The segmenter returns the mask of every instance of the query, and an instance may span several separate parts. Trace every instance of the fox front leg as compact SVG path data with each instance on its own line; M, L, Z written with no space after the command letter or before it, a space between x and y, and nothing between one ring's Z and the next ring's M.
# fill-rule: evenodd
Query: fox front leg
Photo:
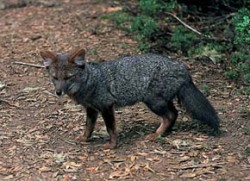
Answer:
M103 111L102 112L102 116L104 120L106 127L108 133L110 137L110 142L104 145L104 148L108 148L111 149L116 148L117 144L117 135L115 121L114 110L112 105L110 108L106 109Z
M98 114L98 112L97 111L93 109L88 107L89 108L86 108L87 117L86 120L86 128L84 133L83 140L81 140L85 142L88 141L91 136L92 133L94 129Z

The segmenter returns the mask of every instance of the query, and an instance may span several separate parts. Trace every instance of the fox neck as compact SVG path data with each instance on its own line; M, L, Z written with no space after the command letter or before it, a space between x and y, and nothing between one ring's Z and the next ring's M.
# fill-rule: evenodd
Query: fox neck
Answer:
M88 99L94 98L90 95L94 94L97 81L98 71L97 71L91 67L91 65L86 67L85 73L81 75L72 82L70 86L71 87L69 91L66 94L72 99L79 104L85 105L86 104L91 100Z

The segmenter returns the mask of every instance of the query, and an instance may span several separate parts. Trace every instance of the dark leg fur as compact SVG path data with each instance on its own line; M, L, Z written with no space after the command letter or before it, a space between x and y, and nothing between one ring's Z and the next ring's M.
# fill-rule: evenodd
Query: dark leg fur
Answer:
M162 121L160 125L156 131L156 135L153 137L160 135L164 136L165 134L170 132L172 127L173 127L177 118L178 113L174 106L172 101L167 102L163 101L165 100L155 101L155 98L153 102L147 102L146 104L150 109L153 112L159 116L163 117L162 118Z
M108 133L110 137L110 143L107 144L103 147L108 148L115 148L117 145L117 137L115 121L114 111L113 106L103 111L102 112L102 116L104 120L106 127Z
M168 133L170 133L172 128L174 125L178 116L178 112L175 107L173 103L174 102L169 101L168 104L168 109L166 115L168 119L170 122L170 123L166 131Z
M91 108L87 108L86 111L87 115L86 122L86 129L84 133L84 138L83 138L84 140L82 141L87 141L91 136L92 133L94 129L98 114L99 113L95 110Z

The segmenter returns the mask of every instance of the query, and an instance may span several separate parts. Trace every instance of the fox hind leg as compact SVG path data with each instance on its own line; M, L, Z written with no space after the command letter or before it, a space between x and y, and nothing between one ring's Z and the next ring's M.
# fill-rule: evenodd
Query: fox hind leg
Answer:
M178 112L174 106L173 102L171 101L165 102L167 101L162 100L151 102L146 102L146 104L152 112L163 118L162 119L160 126L157 129L155 134L153 134L149 135L148 139L154 139L159 136L164 136L170 132L176 121L178 114Z
M165 135L170 133L176 121L178 114L178 112L175 107L172 101L169 101L168 104L165 115L161 116L162 117L162 121L160 127L157 129L156 133L160 134L161 135Z

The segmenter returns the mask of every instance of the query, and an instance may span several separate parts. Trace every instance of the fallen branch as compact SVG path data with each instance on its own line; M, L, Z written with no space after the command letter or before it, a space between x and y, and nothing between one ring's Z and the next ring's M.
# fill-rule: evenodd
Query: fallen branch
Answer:
M14 105L5 100L0 99L0 104L4 103L5 104L9 106L19 108L19 106Z
M188 169L198 168L211 167L222 167L220 165L226 164L223 162L219 162L221 163L216 163L202 164L189 165L177 167L170 167L173 169L179 169L183 170Z
M183 25L187 28L199 35L202 35L202 33L195 29L190 26L184 22L179 18L175 15L169 12L167 12L165 13L171 16L177 20Z
M181 23L183 25L188 29L192 31L200 36L202 36L206 38L218 41L229 41L229 40L222 38L224 39L221 39L219 38L206 35L203 34L197 30L187 24L175 15L169 12L166 12L166 14L171 16Z
M40 65L27 63L23 62L16 61L11 63L16 64L17 64L21 65L34 67L39 68L44 68L44 66Z

